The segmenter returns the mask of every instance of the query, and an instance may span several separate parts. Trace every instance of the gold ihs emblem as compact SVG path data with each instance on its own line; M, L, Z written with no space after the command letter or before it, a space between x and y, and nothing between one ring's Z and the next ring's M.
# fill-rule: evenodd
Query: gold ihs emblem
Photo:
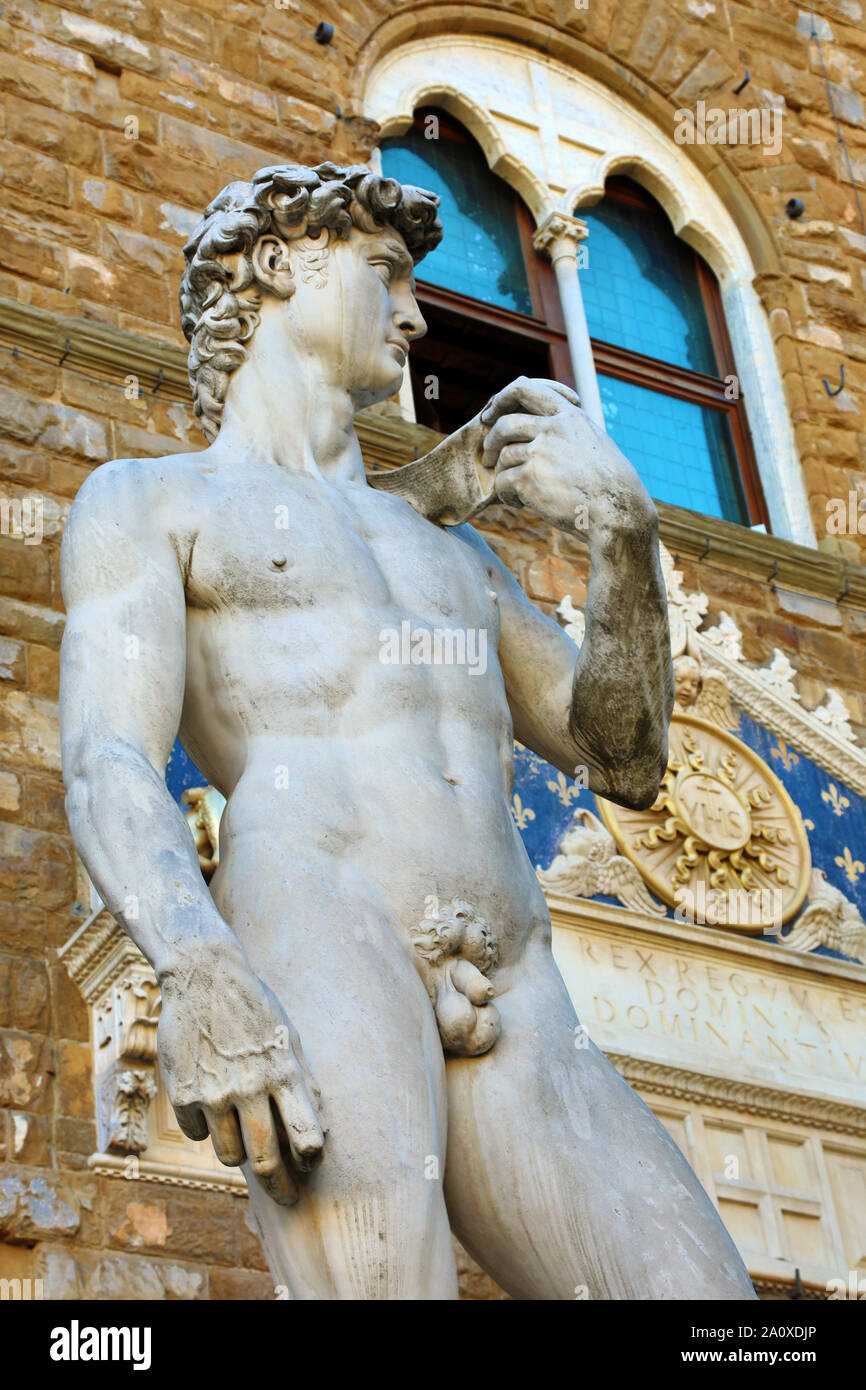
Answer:
M737 737L707 721L678 711L670 727L670 760L656 802L647 811L631 811L600 800L601 816L623 852L636 865L653 892L671 907L683 909L684 920L756 933L788 921L801 906L808 888L811 865L808 841L797 808L769 767Z

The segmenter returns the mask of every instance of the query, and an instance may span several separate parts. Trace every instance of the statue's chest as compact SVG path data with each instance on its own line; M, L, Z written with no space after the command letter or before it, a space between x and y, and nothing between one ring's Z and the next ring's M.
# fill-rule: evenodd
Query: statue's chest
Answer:
M288 488L229 492L201 520L189 565L186 595L190 606L214 610L310 607L317 605L402 610L435 620L443 617L463 622L477 620L479 600L486 591L479 581L477 560L462 543L417 515L405 502L364 489L340 490L303 480Z

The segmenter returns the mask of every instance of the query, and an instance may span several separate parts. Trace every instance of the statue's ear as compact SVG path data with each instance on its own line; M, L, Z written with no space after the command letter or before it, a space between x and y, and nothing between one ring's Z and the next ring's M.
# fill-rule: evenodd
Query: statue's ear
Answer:
M277 236L268 235L260 237L253 250L252 257L256 281L280 299L290 297L294 289L294 280L289 249L285 242Z

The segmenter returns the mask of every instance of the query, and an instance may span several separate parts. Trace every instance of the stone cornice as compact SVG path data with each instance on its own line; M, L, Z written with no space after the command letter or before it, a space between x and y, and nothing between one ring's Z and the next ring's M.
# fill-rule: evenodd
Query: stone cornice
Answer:
M781 698L766 681L762 668L753 668L740 661L735 661L701 632L694 634L694 642L706 667L720 669L726 677L733 701L752 718L808 757L830 775L840 778L853 790L866 798L866 749L839 737L830 727L821 723L814 713L791 701Z
M367 409L356 415L356 429L366 462L395 467L421 457L433 449L445 436L427 427L403 419L399 415L383 414L375 410Z
M189 1166L136 1157L134 1167L131 1171L129 1156L109 1153L95 1153L88 1158L88 1168L96 1175L129 1180L132 1172L137 1180L187 1188L211 1191L226 1191L241 1198L248 1198L248 1191L246 1181L241 1173L233 1169L217 1170L204 1170Z
M675 656L685 652L699 661L703 670L723 679L727 697L759 723L808 757L826 771L866 797L866 749L858 741L840 692L828 686L822 703L810 709L804 706L798 689L796 670L785 653L776 648L769 664L754 667L743 658L742 633L729 613L722 611L717 626L703 628L710 603L705 593L685 590L675 557L662 545L661 552ZM572 625L565 629L579 641L583 638L571 628L583 618L570 616L562 603L557 613Z
M747 576L762 579L782 587L866 609L866 567L850 563L819 550L806 547L781 537L759 533L725 520L705 516L665 503L657 503L660 519L660 537L675 556L706 560L709 564L735 568Z
M136 375L144 395L158 389L160 395L172 399L190 401L190 391L187 374L187 354L183 348L88 318L57 315L49 311L6 300L0 300L0 345L22 351L58 365L62 362L71 369L97 374L122 383L127 376Z
M677 1068L624 1054L608 1052L607 1057L633 1087L658 1095L712 1106L732 1109L738 1112L845 1134L866 1136L866 1109L815 1096L807 1096L783 1089L733 1080L727 1077Z
M745 965L774 967L774 973L791 977L799 987L810 982L828 984L833 980L849 983L866 993L866 965L798 951L784 945L720 928L698 927L592 899L577 898L549 892L545 895L554 925L569 930L579 931L587 927L625 933L630 939L649 944L650 937L673 947L694 948L730 968L738 955Z
M61 316L35 307L0 299L0 346L13 349L59 364L122 384L129 375L137 376L143 392L190 403L185 349L89 319ZM659 502L662 540L675 555L698 558L799 591L866 609L866 568L777 537L756 533L734 524ZM386 466L397 466L422 455L442 440L441 434L393 415L370 410L359 413L356 424L365 460Z
M795 1294L796 1277L786 1278L768 1277L750 1272L752 1283L759 1296L773 1294L782 1298L793 1299ZM796 1293L797 1300L814 1301L827 1301L827 1285L804 1277L801 1281L801 1291Z

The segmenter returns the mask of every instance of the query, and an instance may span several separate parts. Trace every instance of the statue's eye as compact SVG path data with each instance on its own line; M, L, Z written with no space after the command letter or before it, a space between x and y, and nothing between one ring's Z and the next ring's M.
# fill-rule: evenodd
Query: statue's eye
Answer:
M385 284L389 286L394 270L394 263L389 259L382 259L369 262L377 271Z

